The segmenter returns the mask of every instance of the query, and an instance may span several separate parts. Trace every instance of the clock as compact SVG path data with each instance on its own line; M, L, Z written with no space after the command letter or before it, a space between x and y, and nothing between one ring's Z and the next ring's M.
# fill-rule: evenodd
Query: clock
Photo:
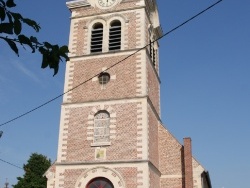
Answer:
M115 4L117 0L97 0L99 6L106 8L107 6L107 8L110 7Z

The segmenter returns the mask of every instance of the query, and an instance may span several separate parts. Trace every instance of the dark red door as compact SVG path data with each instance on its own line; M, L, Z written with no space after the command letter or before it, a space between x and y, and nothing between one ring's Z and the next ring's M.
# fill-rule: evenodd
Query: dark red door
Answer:
M96 178L90 181L86 188L114 188L113 184L107 179L102 177L98 177L100 178Z

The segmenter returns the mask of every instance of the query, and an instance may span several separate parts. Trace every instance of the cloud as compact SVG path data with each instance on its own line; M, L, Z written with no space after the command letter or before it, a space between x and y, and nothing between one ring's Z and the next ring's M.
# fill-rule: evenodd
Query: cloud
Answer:
M4 52L0 52L0 99L6 99L4 100L0 100L0 104L2 104L7 103L9 98L10 92L13 93L20 93L20 87L16 87L18 82L20 84L24 82L20 81L25 78L25 77L29 79L29 81L37 83L42 86L43 86L42 80L33 72L28 68L24 66L20 60L22 60L17 58L16 59L9 54L8 53L4 54L2 53Z
M14 67L15 67L24 74L30 78L34 81L40 84L42 83L40 79L31 71L22 65L22 63L13 61L11 62Z
M10 78L17 74L17 71L20 72L30 78L34 81L38 83L42 83L41 82L37 76L31 71L22 64L21 62L23 58L18 57L14 56L13 55L11 52L7 52L5 48L0 53L0 81L2 82L11 81Z

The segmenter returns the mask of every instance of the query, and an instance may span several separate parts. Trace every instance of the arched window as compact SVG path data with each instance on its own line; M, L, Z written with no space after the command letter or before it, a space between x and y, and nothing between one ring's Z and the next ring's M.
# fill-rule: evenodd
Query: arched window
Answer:
M96 144L101 143L105 143L110 142L110 115L107 111L104 110L98 111L94 117L94 143Z
M99 178L96 178L90 181L86 187L87 188L114 188L113 184L112 183L112 182L107 179L102 177L97 177Z
M95 23L97 24L94 24L92 28L91 39L91 53L98 52L102 52L103 36L103 24L99 23Z
M110 52L112 50L120 50L121 48L121 22L117 20L116 20L112 22L111 21L109 32L109 48Z

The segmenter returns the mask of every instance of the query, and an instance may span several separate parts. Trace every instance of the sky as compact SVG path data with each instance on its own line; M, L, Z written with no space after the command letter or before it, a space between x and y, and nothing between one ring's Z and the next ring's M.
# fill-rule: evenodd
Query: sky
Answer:
M249 22L250 12L250 0L223 0L220 4L179 29L163 38L160 42L161 109L162 120L166 127L182 144L183 137L192 137L193 155L209 172L213 188L249 188L250 166L250 136L250 26ZM0 40L0 124L1 124L26 112L63 93L65 63L61 63L59 73L53 78L53 70L41 69L41 56L37 54L32 54L29 49L20 49L20 57L16 56L4 42ZM28 159L31 153L36 152L48 156L52 161L56 160L60 111L60 106L62 102L62 97L46 106L0 128L4 133L0 141L0 158L21 167ZM66 6L66 1L56 1L46 0L40 1L16 0L17 6L16 11L20 11L24 16L34 19L43 27L38 34L29 29L25 30L29 34L37 36L40 41L48 41L62 45L68 44L70 13ZM165 33L215 2L214 0L158 0L159 13L162 28ZM16 177L24 175L22 170L0 161L0 188L2 188L7 178L11 185L16 183Z

